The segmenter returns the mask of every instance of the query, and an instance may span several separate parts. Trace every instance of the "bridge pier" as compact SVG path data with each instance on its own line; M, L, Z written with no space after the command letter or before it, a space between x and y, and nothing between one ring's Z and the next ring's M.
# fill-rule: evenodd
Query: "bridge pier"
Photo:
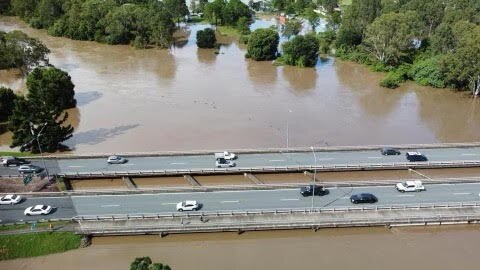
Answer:
M189 175L184 175L184 178L193 186L201 186L201 185L193 176Z
M128 176L124 176L123 178L122 176L122 179L125 183L127 185L128 189L133 190L137 189L137 187L132 178L133 177Z
M244 176L251 180L253 182L258 185L260 185L265 184L262 181L252 174L250 173L244 173Z

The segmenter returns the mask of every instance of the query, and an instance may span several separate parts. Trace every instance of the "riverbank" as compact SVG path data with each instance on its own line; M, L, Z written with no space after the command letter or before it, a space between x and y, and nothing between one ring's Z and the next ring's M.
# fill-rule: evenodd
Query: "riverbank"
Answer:
M23 258L41 256L56 253L64 252L68 250L75 249L80 246L82 235L75 234L71 232L37 232L33 233L8 235L0 235L0 260L9 260L17 258Z

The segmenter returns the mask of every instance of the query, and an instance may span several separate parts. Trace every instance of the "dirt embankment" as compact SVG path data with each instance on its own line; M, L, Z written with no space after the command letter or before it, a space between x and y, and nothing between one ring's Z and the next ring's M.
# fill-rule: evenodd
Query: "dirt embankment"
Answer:
M46 178L42 179L34 177L31 182L25 185L22 178L0 178L0 193L6 193L33 192L50 192L59 191L55 183L56 182L51 182Z

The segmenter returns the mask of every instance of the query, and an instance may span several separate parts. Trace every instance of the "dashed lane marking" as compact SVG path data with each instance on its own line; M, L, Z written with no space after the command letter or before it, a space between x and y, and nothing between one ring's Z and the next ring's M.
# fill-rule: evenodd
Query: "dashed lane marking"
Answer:
M453 195L470 195L473 193L465 192L462 192L458 193L453 193Z
M174 162L169 164L174 165L183 165L187 163L179 162Z
M118 207L121 205L115 205L111 204L113 205L101 205L101 207Z
M233 200L229 201L221 201L221 203L239 203L239 201L237 200Z
M282 162L286 160L280 160L276 159L278 160L268 160L271 162Z
M297 201L300 199L296 198L283 198L285 199L281 199L281 201Z

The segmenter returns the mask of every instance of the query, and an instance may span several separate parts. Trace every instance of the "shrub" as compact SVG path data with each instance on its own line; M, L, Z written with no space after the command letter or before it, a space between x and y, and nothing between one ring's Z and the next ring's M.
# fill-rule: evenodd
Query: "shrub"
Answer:
M206 28L206 29L198 31L196 36L197 40L197 46L200 48L214 48L216 43L216 39L214 30L210 28Z
M396 70L394 70L389 72L385 78L379 83L382 87L393 88L391 89L397 88L400 84L408 79L409 79L409 75L410 65L406 64L399 66Z
M409 76L415 81L419 84L425 86L429 85L438 88L444 88L446 85L444 78L444 76L441 71L439 66L439 62L437 57L432 57L434 58L429 58L415 62L410 70Z
M278 33L272 29L256 29L250 36L248 41L247 52L246 57L258 61L270 60L274 60L277 56L279 37Z
M303 67L311 67L315 66L318 56L319 44L317 38L313 35L307 35L305 36L296 36L290 41L284 43L283 48L283 54L282 59L285 64Z

